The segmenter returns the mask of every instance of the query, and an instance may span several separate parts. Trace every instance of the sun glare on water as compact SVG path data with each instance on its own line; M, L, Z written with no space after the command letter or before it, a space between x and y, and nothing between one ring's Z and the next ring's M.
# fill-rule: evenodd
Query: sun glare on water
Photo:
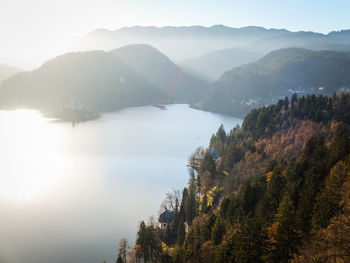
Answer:
M0 111L0 198L6 198L15 199L23 201L33 199L37 197L52 186L59 175L60 165L58 150L58 133L55 129L54 125L52 125L36 111L28 110L18 110L14 111Z

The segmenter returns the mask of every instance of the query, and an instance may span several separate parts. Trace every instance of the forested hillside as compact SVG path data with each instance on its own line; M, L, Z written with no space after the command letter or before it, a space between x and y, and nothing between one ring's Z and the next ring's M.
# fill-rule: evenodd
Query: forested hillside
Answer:
M331 96L335 92L342 90L346 90L350 88L350 53L346 52L324 51L314 51L296 48L289 48L272 51L257 62L238 67L224 73L218 81L213 84L212 93L208 95L207 100L203 102L203 108L212 111L216 111L228 114L232 114L244 116L252 109L271 104L280 99L295 93L300 95L315 94L321 94Z
M147 262L349 262L350 258L350 137L350 95L344 93L334 97L314 96L285 98L270 106L251 111L246 117L241 127L236 127L227 134L222 126L211 139L209 150L197 150L189 161L201 159L196 173L191 173L188 187L183 190L181 195L176 192L168 194L163 207L174 212L174 217L163 231L151 224L141 222L135 246L129 253L130 260L136 262L143 259ZM213 149L217 150L219 157L212 154Z

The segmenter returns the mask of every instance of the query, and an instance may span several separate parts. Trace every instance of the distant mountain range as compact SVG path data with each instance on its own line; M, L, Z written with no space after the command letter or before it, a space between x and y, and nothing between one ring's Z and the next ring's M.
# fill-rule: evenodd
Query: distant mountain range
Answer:
M207 53L199 57L191 58L181 62L179 65L188 71L195 75L205 79L212 82L218 80L222 74L226 71L238 66L249 63L254 62L261 58L263 55L259 53L251 51L246 50L241 48L231 48Z
M250 109L273 103L285 96L290 96L295 93L300 95L313 94L323 94L330 95L341 90L348 90L350 87L350 52L322 51L314 51L297 48L289 48L273 51L256 62L238 67L224 73L220 79L213 84L212 92L208 94L207 100L202 104L205 109L224 113L245 115Z
M48 111L64 107L83 107L98 112L111 111L125 107L152 104L187 103L197 108L239 116L244 116L249 110L276 102L277 100L296 93L300 95L313 94L322 94L331 95L335 92L350 89L350 52L328 51L314 51L301 48L288 48L272 51L257 61L227 70L237 64L246 63L259 57L258 53L236 48L213 52L196 59L188 60L186 68L192 67L191 71L198 75L202 74L213 80L217 76L222 75L218 80L211 84L188 73L155 48L146 44L133 44L107 52L96 51L69 53L46 62L38 69L17 74L5 80L0 86L0 108L25 107ZM344 33L333 33L331 38L337 38Z
M190 58L200 56L206 53L216 51L222 49L228 49L237 47L264 54L276 49L291 47L298 47L316 50L331 50L346 51L350 50L350 30L337 31L326 34L311 32L293 32L283 29L269 29L254 26L239 28L233 28L221 25L216 25L211 27L196 26L182 27L145 27L141 26L127 27L112 31L113 30L99 29L94 31L81 39L76 45L76 49L101 49L108 50L130 44L139 43L143 43L151 45L173 60L177 62Z
M4 80L12 76L21 71L21 70L16 68L5 65L0 65L0 83Z

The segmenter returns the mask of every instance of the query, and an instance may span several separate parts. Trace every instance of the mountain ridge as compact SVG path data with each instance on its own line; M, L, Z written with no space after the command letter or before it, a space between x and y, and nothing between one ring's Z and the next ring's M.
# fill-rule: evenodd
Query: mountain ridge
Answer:
M71 105L72 99L75 104L101 112L115 110L123 107L159 103L164 95L162 91L152 85L144 78L127 65L110 54L103 51L90 51L86 52L71 52L47 61L39 68L29 72L21 73L4 81L0 87L0 100L2 108L24 107L33 108L46 111L50 111Z
M331 95L336 92L350 88L350 52L324 51L315 51L299 48L288 48L274 51L271 52L256 62L241 66L225 72L218 81L213 84L212 92L204 103L204 109L218 111L223 113L244 115L252 109L273 103L273 102L286 96L290 96L294 93L305 94L318 94Z
M155 86L169 94L168 102L175 101L183 103L192 103L199 100L203 93L209 86L205 81L196 78L187 73L183 70L166 56L158 50L150 45L146 44L133 44L109 51L114 55L132 68L137 72L147 79Z
M14 67L2 64L0 64L0 83L4 80L22 71L23 70Z
M262 57L263 55L259 53L251 51L246 50L242 48L231 48L227 49L223 49L211 52L209 52L197 57L187 59L179 63L180 66L185 69L192 73L210 81L213 82L219 79L219 78L224 72L232 69L236 67L256 61Z
M177 63L189 58L200 56L206 53L222 49L237 48L241 48L259 53L266 54L271 51L276 49L292 47L308 48L314 50L333 50L346 51L350 50L350 38L348 35L348 30L338 31L333 31L326 34L309 31L291 31L284 29L267 28L255 26L250 26L238 28L230 27L222 25L215 25L210 27L200 26L181 26L177 27L173 26L158 27L154 26L142 26L124 27L114 30L99 29L88 34L81 38L80 47L84 49L98 49L109 50L131 44L138 44L142 43L151 45Z

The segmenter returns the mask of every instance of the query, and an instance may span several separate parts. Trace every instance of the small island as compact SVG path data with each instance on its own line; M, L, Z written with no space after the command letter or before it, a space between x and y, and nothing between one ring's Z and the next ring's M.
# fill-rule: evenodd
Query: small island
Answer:
M46 117L50 118L55 119L58 121L75 123L84 122L97 119L100 117L100 114L94 110L88 109L84 107L63 107L55 110L45 114Z
M153 104L153 106L162 110L167 110L166 106L161 104Z

